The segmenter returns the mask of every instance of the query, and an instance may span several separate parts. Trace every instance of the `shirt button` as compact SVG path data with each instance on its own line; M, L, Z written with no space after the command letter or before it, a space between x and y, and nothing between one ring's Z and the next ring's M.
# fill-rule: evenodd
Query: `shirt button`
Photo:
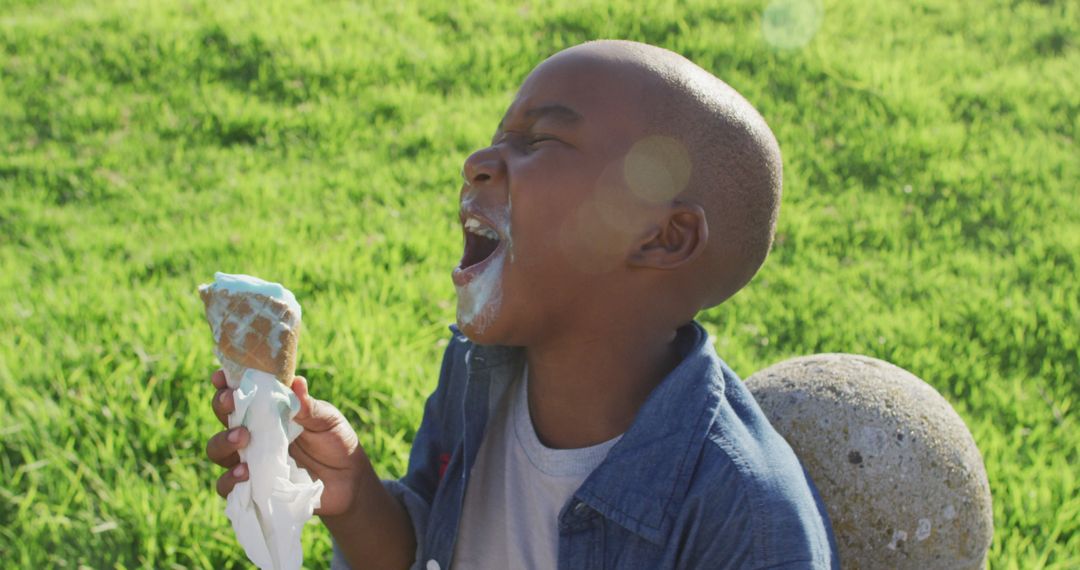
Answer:
M429 559L426 564L426 570L440 570L440 566L438 562L433 559Z
M588 508L587 504L580 502L575 505L574 509L574 513L579 516L585 514Z

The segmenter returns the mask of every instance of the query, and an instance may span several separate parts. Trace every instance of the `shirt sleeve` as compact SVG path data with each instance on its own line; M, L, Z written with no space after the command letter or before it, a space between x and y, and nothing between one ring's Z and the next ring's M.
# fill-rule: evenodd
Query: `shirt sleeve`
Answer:
M424 414L412 445L407 473L399 480L383 480L383 485L405 508L410 518L416 540L417 549L411 569L417 570L421 569L422 549L430 517L431 505L441 477L441 467L440 450L445 449L446 418L448 394L453 388L450 384L455 358L461 358L460 353L463 349L463 339L455 333L444 354L438 385L425 404ZM333 540L332 570L352 570L338 547L337 542Z
M684 570L701 569L730 570L775 570L793 568L808 570L840 570L826 509L808 475L786 443L769 429L753 440L746 440L750 430L740 427L752 424L736 422L734 415L721 413L729 418L713 435L715 444L707 447L702 459L709 476L699 478L682 506L683 518L679 527L683 551L678 567ZM742 438L742 446L731 443Z

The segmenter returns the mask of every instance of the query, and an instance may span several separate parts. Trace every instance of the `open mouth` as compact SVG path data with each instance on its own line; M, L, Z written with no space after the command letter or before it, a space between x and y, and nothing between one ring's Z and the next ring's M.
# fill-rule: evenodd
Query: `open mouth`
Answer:
M464 250L459 266L463 270L482 263L494 254L500 243L500 237L494 229L475 218L469 217L464 224L464 235L465 239Z

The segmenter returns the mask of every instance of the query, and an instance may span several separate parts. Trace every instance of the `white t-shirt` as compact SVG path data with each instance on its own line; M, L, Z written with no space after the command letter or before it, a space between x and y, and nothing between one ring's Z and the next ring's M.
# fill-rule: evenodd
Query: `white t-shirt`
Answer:
M589 474L600 464L621 436L591 447L576 449L550 449L541 443L534 430L528 407L527 374L508 389L487 427L466 491L457 541L454 550L452 566L455 570L557 569L558 556L558 515Z

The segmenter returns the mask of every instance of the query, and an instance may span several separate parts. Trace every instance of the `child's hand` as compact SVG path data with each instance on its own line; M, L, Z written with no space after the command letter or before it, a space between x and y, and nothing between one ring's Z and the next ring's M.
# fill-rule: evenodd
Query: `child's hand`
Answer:
M305 429L290 446L290 455L315 478L323 482L324 488L320 508L314 512L319 515L337 515L343 513L354 503L363 470L371 471L367 456L359 444L357 435L341 412L328 402L312 398L309 393L306 378L296 376L291 387L300 402L301 408L293 419Z
M305 429L290 446L290 454L300 466L308 470L312 477L323 482L324 488L320 508L314 512L319 515L336 515L344 513L353 504L359 483L361 470L368 465L368 459L359 445L357 436L340 411L327 402L314 399L308 394L306 378L296 377L292 385L301 407L294 420ZM236 484L248 479L247 465L240 463L238 450L248 445L250 435L245 427L220 432L211 437L207 445L207 455L213 462L229 469L217 481L217 493L226 498ZM223 371L219 370L212 376L213 385L217 388L212 405L214 412L223 425L227 426L227 416L234 410L233 391L227 387Z

